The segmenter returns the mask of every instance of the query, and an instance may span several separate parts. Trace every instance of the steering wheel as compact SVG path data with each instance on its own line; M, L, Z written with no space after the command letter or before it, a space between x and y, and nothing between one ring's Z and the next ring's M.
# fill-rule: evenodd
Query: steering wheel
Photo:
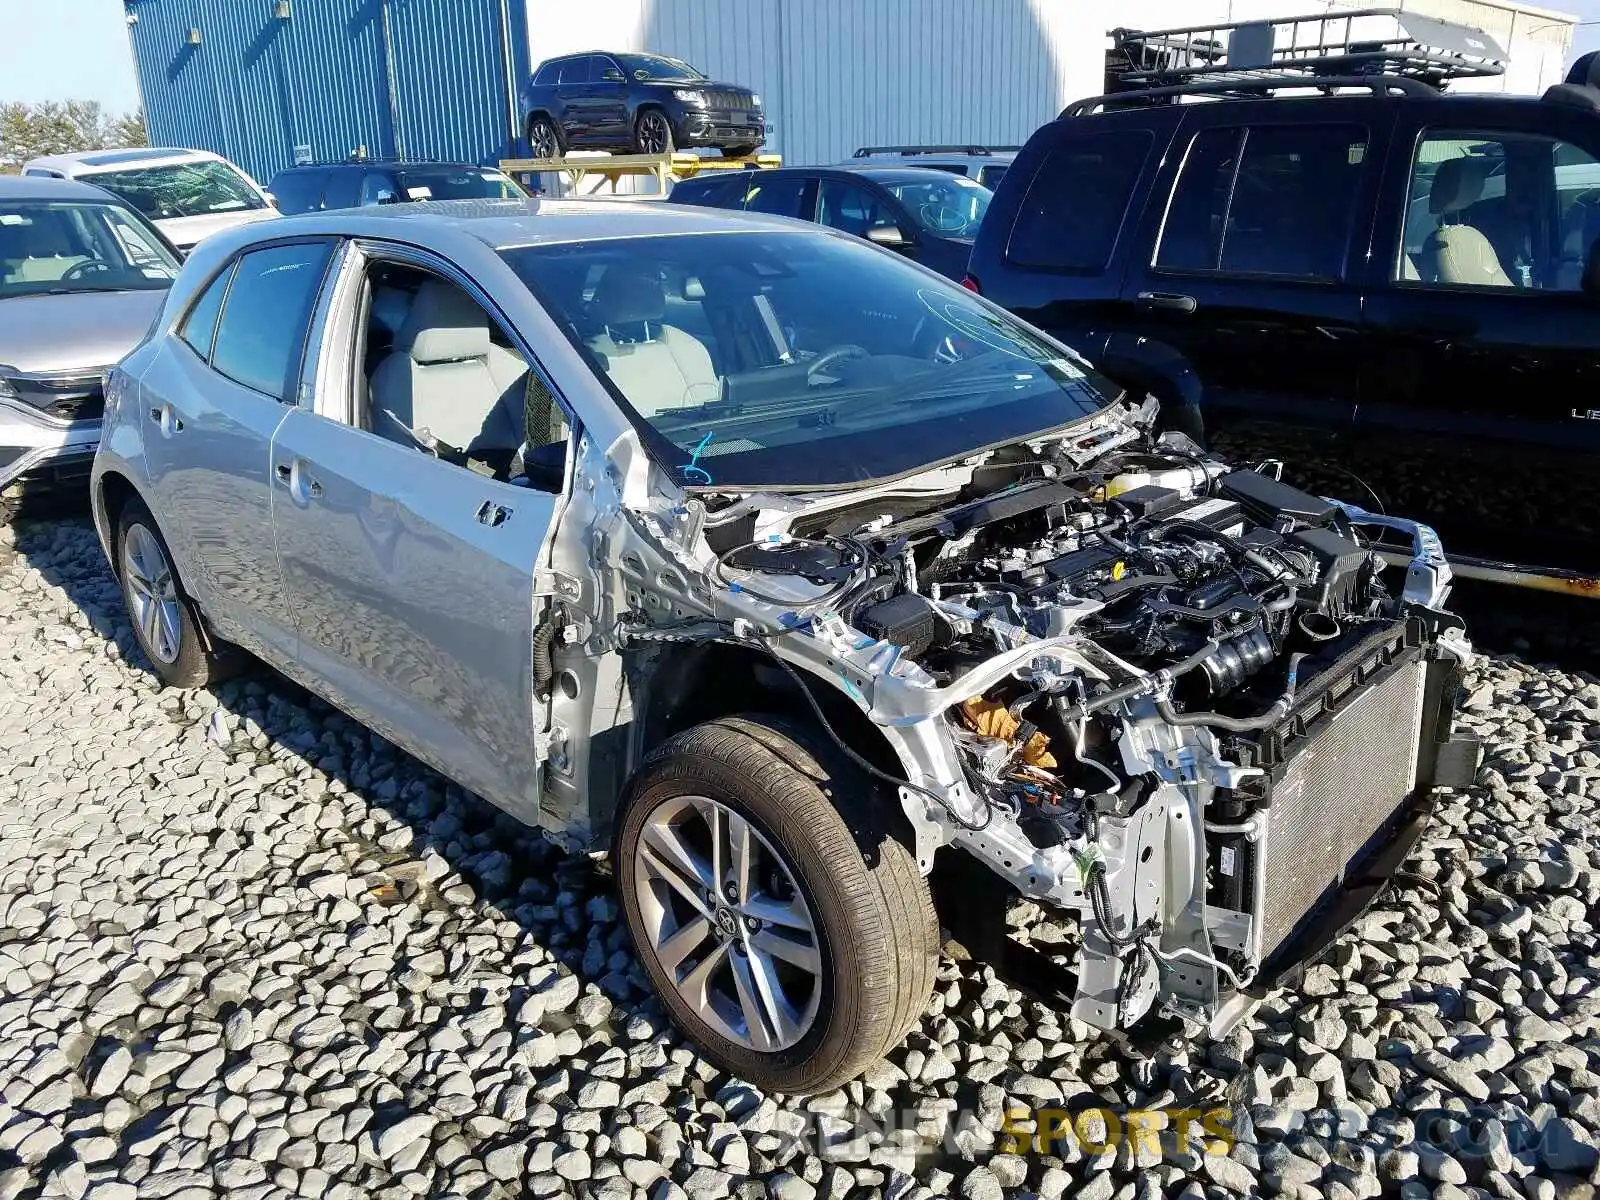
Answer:
M854 344L842 344L827 349L808 365L807 372L808 383L817 375L837 363L850 360L869 357L870 353L864 347Z
M111 271L111 267L102 260L94 259L88 259L73 265L60 277L62 282L74 280L90 274L107 273Z
M966 229L969 222L959 209L953 206L938 202L929 202L920 207L919 216L923 224L928 228L941 233L956 234Z

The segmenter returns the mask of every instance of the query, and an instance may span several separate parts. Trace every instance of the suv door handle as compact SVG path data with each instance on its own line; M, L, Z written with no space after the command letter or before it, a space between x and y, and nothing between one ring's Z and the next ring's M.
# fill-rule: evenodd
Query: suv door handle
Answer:
M1199 307L1195 297L1185 294L1149 291L1137 293L1136 302L1139 307L1151 310L1168 310L1191 315Z

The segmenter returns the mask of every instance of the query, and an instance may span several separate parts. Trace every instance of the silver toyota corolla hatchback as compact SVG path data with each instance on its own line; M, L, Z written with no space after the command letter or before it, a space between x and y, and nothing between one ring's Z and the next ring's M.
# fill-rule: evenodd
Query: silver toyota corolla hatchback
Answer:
M1180 1018L1198 1032L1227 1028L1272 981L1320 951L1391 876L1425 823L1435 791L1471 779L1476 747L1452 732L1457 677L1470 649L1446 603L1450 574L1431 530L1317 499L1281 476L1220 463L1061 347L980 298L882 248L807 223L667 205L498 201L313 214L218 235L190 256L149 339L112 374L93 488L95 517L145 654L170 684L204 686L250 651L497 805L575 849L608 848L643 974L710 1059L766 1087L796 1092L836 1087L895 1045L924 1011L943 930L1091 1028L1122 1030ZM1006 940L1006 905L1019 897L1076 920L1082 937L1053 957Z

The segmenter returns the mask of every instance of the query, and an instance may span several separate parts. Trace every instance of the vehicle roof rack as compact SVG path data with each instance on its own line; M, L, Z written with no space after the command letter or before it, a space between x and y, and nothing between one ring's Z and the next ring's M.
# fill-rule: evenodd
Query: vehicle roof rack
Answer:
M1241 99L1264 96L1281 89L1316 87L1329 94L1342 89L1365 89L1375 96L1394 95L1438 98L1439 90L1419 80L1400 76L1328 76L1312 82L1300 77L1264 72L1250 79L1231 82L1224 87L1212 82L1184 84L1126 92L1117 92L1078 100L1061 111L1059 118L1084 116L1102 108L1132 107L1174 102L1186 96Z
M1416 89L1393 81L1406 81L1436 92L1455 79L1499 76L1504 73L1507 54L1491 36L1481 30L1395 8L1372 8L1279 19L1223 23L1162 30L1113 29L1107 68L1106 103L1171 102L1184 95L1225 97L1231 94L1258 95L1281 89L1365 87L1384 81L1385 89L1417 94Z
M904 156L927 154L965 154L975 156L988 156L996 153L1017 152L1021 150L1021 145L1004 145L990 146L973 144L953 145L910 145L864 146L856 149L852 157L861 158L882 154L898 154Z

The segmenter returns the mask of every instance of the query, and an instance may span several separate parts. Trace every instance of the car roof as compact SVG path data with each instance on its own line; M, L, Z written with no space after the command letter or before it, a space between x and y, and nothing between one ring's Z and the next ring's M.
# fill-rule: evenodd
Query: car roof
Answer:
M424 242L429 232L466 233L496 250L535 245L636 237L694 235L734 232L818 232L818 225L770 215L648 201L611 200L558 200L530 199L441 201L334 210L296 215L243 227L224 235L233 246L311 235L385 238Z
M93 171L108 170L137 165L163 165L176 162L221 160L219 156L207 151L181 148L143 147L86 151L40 157L28 161L24 166L74 170L89 168Z
M495 167L465 162L428 160L365 159L353 161L296 164L279 170L274 177L299 172L346 170L386 169L395 170L420 169L469 170L499 170Z
M112 203L121 206L122 202L110 193L99 187L82 181L41 176L0 176L0 201L46 200Z

